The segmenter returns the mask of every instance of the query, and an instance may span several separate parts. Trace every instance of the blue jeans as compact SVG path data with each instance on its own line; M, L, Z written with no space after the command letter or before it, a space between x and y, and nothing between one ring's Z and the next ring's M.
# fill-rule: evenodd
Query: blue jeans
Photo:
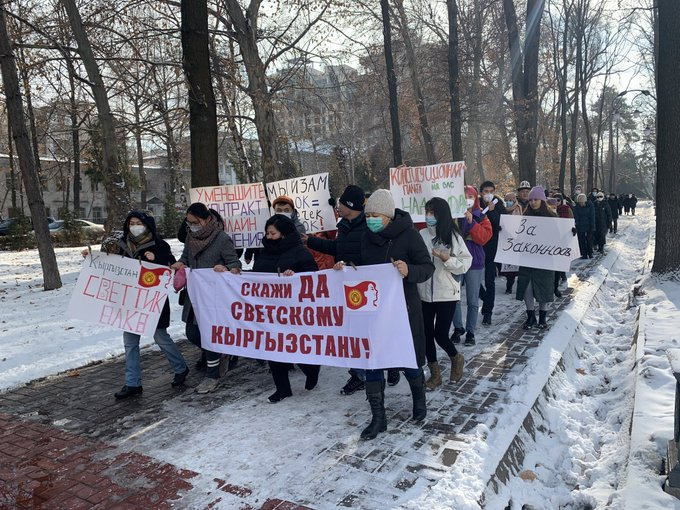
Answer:
M366 381L384 381L384 370L380 369L381 370L366 370L365 373ZM399 370L403 371L406 378L412 380L416 379L423 374L422 368L413 369L411 368L402 368Z
M123 337L125 352L125 385L129 387L137 387L142 385L141 378L140 353L139 342L140 344L140 335L128 332L124 332ZM179 374L185 372L187 368L186 363L179 349L170 336L165 328L159 328L155 330L154 339L168 360L174 372Z
M362 369L351 368L349 371L349 374L354 377L364 382L366 381L366 371Z
M462 306L456 306L453 319L454 327L459 329L463 329L474 334L478 318L479 302L479 291L481 283L484 277L484 268L479 269L471 269L461 277L460 284L465 283L465 287L467 311L466 324L463 326L462 315Z

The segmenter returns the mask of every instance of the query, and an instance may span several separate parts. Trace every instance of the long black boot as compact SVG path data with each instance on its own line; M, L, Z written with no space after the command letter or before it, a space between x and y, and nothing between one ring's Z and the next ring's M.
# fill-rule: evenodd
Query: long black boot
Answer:
M413 379L406 378L411 389L413 402L413 414L412 419L417 422L422 421L427 415L426 403L424 375L422 372L417 378Z
M527 310L526 312L527 316L527 320L525 322L523 326L523 329L527 330L531 329L535 324L536 326L536 320L535 311L533 310Z
M547 311L540 311L539 309L539 317L538 328L541 329L546 329L547 327Z
M384 403L384 398L385 380L381 381L366 381L365 384L367 399L371 408L372 415L372 419L370 423L361 433L361 439L366 440L372 440L381 432L386 431L387 426Z

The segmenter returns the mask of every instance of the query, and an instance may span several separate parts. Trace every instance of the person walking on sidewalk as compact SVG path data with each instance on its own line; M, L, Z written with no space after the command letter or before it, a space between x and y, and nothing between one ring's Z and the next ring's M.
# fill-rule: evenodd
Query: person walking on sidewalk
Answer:
M522 215L522 206L518 203L515 192L509 192L504 195L505 201L506 214L517 215ZM517 272L513 271L501 273L506 279L506 285L505 294L512 294L512 290L517 276Z
M638 199L635 194L630 194L629 197L629 202L631 213L634 217L635 211L638 200Z
M441 369L438 362L435 342L445 350L451 361L450 383L461 380L464 366L463 354L457 351L449 336L449 332L455 308L460 298L460 285L454 276L464 274L469 268L472 262L472 258L458 230L457 223L452 219L450 207L445 199L434 198L425 203L426 221L427 227L421 230L420 234L427 248L431 254L435 269L433 276L428 280L417 285L422 304L426 347L426 357L431 376L426 383L427 390L432 390L442 384Z
M241 263L237 256L233 243L229 235L224 232L224 224L218 213L197 202L190 205L186 212L187 234L183 252L179 260L172 266L175 271L187 266L191 269L213 268L216 272L224 272L229 271L235 274L240 274ZM220 362L222 358L220 353L202 349L202 357L200 362L206 360L206 376L198 386L196 392L202 394L212 392L218 387L220 372ZM197 346L201 348L201 337L192 303L187 293L184 301L182 315L182 320L187 324L185 329L188 340ZM223 362L227 361L226 357Z
M495 195L495 187L494 183L490 181L486 181L480 187L482 203L480 207L487 209L486 216L490 221L492 228L492 237L483 247L485 255L484 278L484 284L480 288L480 296L483 302L482 309L482 325L491 325L491 320L495 303L495 283L497 271L497 265L494 260L497 252L501 215L506 214L504 200Z
M456 306L453 319L454 329L452 341L459 344L462 335L466 334L465 345L475 345L475 333L478 317L480 292L479 291L482 280L484 276L485 258L486 258L483 246L492 238L492 229L491 224L487 217L483 215L479 206L479 199L476 189L471 186L465 186L466 203L467 209L464 216L458 220L461 233L473 260L470 269L461 277L461 284L465 286L467 311L465 324L463 324L462 311L460 306Z
M547 329L547 309L548 303L553 301L554 297L553 287L554 277L554 272L550 270L540 269L521 266L519 270L516 299L525 301L527 318L523 328L530 329L536 325L535 308L535 301L539 302L539 312L538 329ZM529 197L529 206L524 210L524 216L557 217L548 207L543 187L537 186L531 189Z
M595 229L595 211L594 206L591 201L587 200L586 195L582 193L577 196L576 205L573 210L580 251L581 255L581 259L585 259L592 258L593 254L592 249L593 241L593 237Z
M618 228L618 220L620 213L621 206L618 198L615 193L610 193L608 200L608 204L610 208L612 222L610 226L609 232L615 234L617 233Z
M291 276L295 273L317 271L318 267L312 255L304 246L294 223L290 218L281 214L275 214L265 223L265 236L262 241L263 249L255 260L253 267L253 272L279 273L285 276ZM274 393L268 397L269 403L276 403L293 395L288 375L291 364L286 362L268 361L276 389ZM310 390L316 386L320 369L318 365L297 364L306 376L305 389Z
M175 259L167 242L158 237L154 218L143 212L133 211L128 214L123 225L123 235L116 243L105 247L105 251L167 267L175 263ZM154 333L154 339L168 361L175 375L171 383L175 387L183 384L189 372L187 365L179 349L167 332L167 328L170 323L170 310L168 300L166 300L163 307L158 324ZM140 335L129 332L123 332L123 338L125 353L125 385L114 396L119 400L143 393L141 376L140 353ZM89 250L84 250L83 255L87 255Z
M333 240L326 240L315 237L307 237L307 244L308 248L334 256L336 263L342 261L349 264L361 265L361 241L364 234L367 230L366 219L364 213L365 195L363 190L359 187L354 185L348 185L344 191L338 201L336 208L337 212L341 219L337 225L337 237ZM350 378L340 391L345 395L350 395L365 388L365 370L349 369Z
M378 189L368 199L365 206L366 223L369 231L363 236L361 246L361 265L392 263L403 280L404 291L418 368L403 368L404 372L412 393L413 413L412 419L417 422L422 421L427 415L424 375L422 367L425 363L425 339L421 301L419 295L417 285L426 281L433 275L435 268L423 239L415 229L411 217L407 212L395 208L394 199L388 190ZM367 370L365 387L372 414L372 421L361 433L361 438L365 440L373 439L387 428L384 401L385 380L383 370ZM340 269L346 265L339 261L335 269Z
M564 195L560 193L556 193L553 197L556 201L556 212L558 217L568 219L574 219L573 211L570 205L566 203ZM566 273L561 271L555 271L554 284L554 293L556 297L561 298L562 294L559 288L560 281L567 281Z
M611 211L603 193L599 191L594 204L595 210L595 224L594 245L600 254L604 253L604 247L606 243L606 238L612 219Z

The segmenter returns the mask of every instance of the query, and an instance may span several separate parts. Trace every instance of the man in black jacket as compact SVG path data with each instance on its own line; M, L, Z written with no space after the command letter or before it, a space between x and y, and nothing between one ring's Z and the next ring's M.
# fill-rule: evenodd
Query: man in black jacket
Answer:
M336 263L342 261L349 264L361 265L361 241L364 234L367 230L366 221L364 213L365 195L363 190L359 186L349 185L344 191L338 201L336 209L341 219L337 226L337 237L333 240L320 238L311 236L307 238L307 247L317 251L334 256ZM349 369L350 378L341 390L341 394L350 395L365 388L365 371L360 369Z
M484 245L485 259L485 271L484 286L480 288L480 297L483 301L482 312L483 319L482 324L487 325L491 325L491 319L495 302L495 289L496 267L495 258L498 244L498 240L500 228L500 216L506 212L503 200L495 195L495 187L494 183L490 181L485 181L480 187L481 200L480 205L491 223L492 227L492 238Z

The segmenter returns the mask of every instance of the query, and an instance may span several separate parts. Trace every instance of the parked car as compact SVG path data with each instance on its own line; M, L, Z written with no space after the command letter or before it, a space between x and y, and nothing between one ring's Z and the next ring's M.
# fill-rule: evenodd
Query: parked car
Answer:
M87 239L95 239L99 240L105 235L105 230L103 226L89 221L87 220L78 219L74 220L75 224L79 226L82 232ZM57 235L60 233L64 232L64 220L59 220L49 224L49 227L51 235Z
M12 229L18 222L20 218L9 218L0 222L0 235L4 236L10 234Z

